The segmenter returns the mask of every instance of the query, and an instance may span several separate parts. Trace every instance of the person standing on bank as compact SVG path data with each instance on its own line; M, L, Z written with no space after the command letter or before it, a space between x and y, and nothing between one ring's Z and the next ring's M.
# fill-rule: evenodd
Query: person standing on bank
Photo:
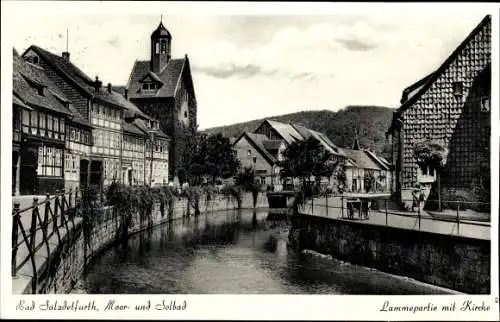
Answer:
M421 193L420 189L420 185L416 185L418 186L412 191L413 202L412 203L412 212L415 212L415 207L417 207L417 209L420 209Z

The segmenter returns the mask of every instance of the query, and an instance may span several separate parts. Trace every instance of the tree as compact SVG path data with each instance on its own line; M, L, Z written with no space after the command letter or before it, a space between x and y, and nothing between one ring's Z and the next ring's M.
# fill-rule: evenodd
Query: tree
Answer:
M212 178L212 182L215 182L218 177L227 178L235 175L239 167L239 162L234 153L229 138L222 136L222 134L209 135L197 133L191 140L189 151L185 154L184 163L187 170L187 175L189 182L193 185L199 185L203 176L208 176Z
M308 139L303 141L298 141L294 142L287 147L283 153L284 159L280 164L282 170L280 175L284 178L299 178L302 183L304 198L312 197L311 177L318 183L322 177L331 177L340 162L338 160L334 160L332 155L323 147L319 141L312 137Z
M235 176L235 185L242 187L244 191L252 192L253 201L253 205L255 209L256 206L258 194L260 189L260 185L258 183L255 178L255 173L251 167L246 167Z
M372 171L367 170L364 174L364 184L365 190L367 193L374 190L376 182L374 175Z
M448 153L448 149L438 142L428 139L423 141L416 144L414 148L414 156L417 160L417 164L422 168L427 167L431 167L437 170L438 199L438 211L442 211L441 200L441 175L446 165L447 157Z

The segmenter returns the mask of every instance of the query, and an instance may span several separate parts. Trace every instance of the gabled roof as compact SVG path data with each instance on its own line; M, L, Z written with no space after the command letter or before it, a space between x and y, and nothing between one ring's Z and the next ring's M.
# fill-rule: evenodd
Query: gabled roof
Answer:
M290 124L306 139L310 138L308 137L313 137L320 142L325 149L330 153L334 155L345 156L342 152L327 136L320 132L312 130L304 126L296 124Z
M435 72L435 71L421 79L404 89L402 95L400 103L403 104L409 99L410 99L417 93L418 93L421 88L434 76Z
M266 150L269 151L279 150L279 149L283 142L281 141L283 140L268 140L270 139L263 141L263 145Z
M72 122L79 125L84 126L90 129L93 128L93 127L88 120L83 117L65 96L60 92L59 92L57 87L55 88L51 88L49 89L56 98L62 102L69 111L71 115L69 118L70 122Z
M135 122L130 123L124 122L123 125L123 129L124 133L132 134L143 137L147 137L148 136L147 132L145 132L138 127L135 123Z
M415 91L414 95L401 105L397 112L402 113L411 106L412 106L414 102L426 92L429 88L446 70L449 66L460 54L467 45L486 24L491 24L491 16L487 14L481 21L465 39L451 54L441 65L436 71L424 78L425 82L417 87L418 91Z
M116 91L112 90L110 94L117 103L118 103L126 109L126 117L137 117L142 118L148 120L153 120L153 119L141 110L134 104L130 101L126 99L123 95ZM105 90L107 89L102 89Z
M266 122L278 133L287 144L290 144L294 142L303 140L304 138L292 125L275 121L266 119L263 123ZM262 124L258 126L260 127Z
M150 70L150 61L136 61L132 69L127 87L129 90L129 98L154 97L174 97L175 95L187 61L187 58L182 58L180 59L170 59L164 69L158 73L155 73ZM147 76L149 76L153 79L157 80L162 86L156 92L150 93L152 92L142 93L141 90L142 86L141 81Z
M275 164L278 160L264 147L264 142L269 141L269 139L265 136L266 135L247 132L244 132L235 140L234 145L238 143L243 137L247 139L247 140L271 165Z
M23 108L28 110L32 110L33 109L24 103L22 101L18 96L14 94L13 97L12 101L13 105L16 105Z
M360 168L364 169L379 170L389 170L389 167L381 162L375 154L367 150L355 150L351 149L341 148L342 152L348 157L351 165Z
M152 133L156 136L165 139L170 140L169 136L166 134L160 129L152 129L147 127L146 125L146 121L141 119L135 119L133 122L136 126L144 132L147 133Z
M142 82L141 83L145 81L145 79L149 78L159 83L163 83L161 79L154 73L151 71L150 71L138 82Z
M78 88L90 98L96 98L108 103L118 106L120 106L108 92L103 90L95 91L94 85L96 81L92 79L76 66L67 59L52 53L35 45L31 45L26 51L23 56L30 50L33 50L41 59L61 74L65 78Z
M67 115L70 115L70 111L66 107L64 103L57 99L53 92L57 90L56 86L52 83L45 73L45 71L40 67L24 61L18 56L13 56L13 93L17 98L21 100L23 104L33 107L43 108L51 111ZM39 88L43 90L43 95L39 95Z
M447 69L450 65L460 54L468 44L487 24L491 24L491 15L486 15L481 21L450 55L440 66L437 70L433 72L419 81L411 85L403 91L403 98L407 93L408 97L402 104L393 114L393 118L390 126L386 134L387 137L393 130L401 114L403 113L414 104Z

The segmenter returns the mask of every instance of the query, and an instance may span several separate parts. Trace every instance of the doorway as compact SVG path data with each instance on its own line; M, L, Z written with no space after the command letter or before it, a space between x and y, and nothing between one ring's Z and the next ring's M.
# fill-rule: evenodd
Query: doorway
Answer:
M85 189L87 188L88 184L88 178L89 172L88 168L89 164L89 161L84 159L80 159L80 172L79 176L80 180L79 179L80 190Z
M37 193L37 176L38 154L38 147L24 147L21 151L21 159L20 184L20 191L22 195L32 195Z
M90 185L95 186L93 185L101 186L102 178L102 161L94 160L93 159L90 163Z

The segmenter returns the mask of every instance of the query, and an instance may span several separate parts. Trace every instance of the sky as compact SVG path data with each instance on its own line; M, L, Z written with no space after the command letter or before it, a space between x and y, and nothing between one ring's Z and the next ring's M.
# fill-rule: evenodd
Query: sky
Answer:
M172 57L183 57L186 53L190 60L198 105L198 121L200 129L306 110L339 110L348 105L376 105L397 108L403 89L436 69L481 20L485 14L480 12L454 14L411 13L343 14L303 15L246 15L170 13L159 10L152 14L92 14L80 13L21 16L12 23L12 45L22 54L32 43L58 54L66 50L66 41L73 62L92 78L98 75L102 82L125 86L135 60L149 60L149 40L151 32L158 26L162 14L163 23L173 36Z

